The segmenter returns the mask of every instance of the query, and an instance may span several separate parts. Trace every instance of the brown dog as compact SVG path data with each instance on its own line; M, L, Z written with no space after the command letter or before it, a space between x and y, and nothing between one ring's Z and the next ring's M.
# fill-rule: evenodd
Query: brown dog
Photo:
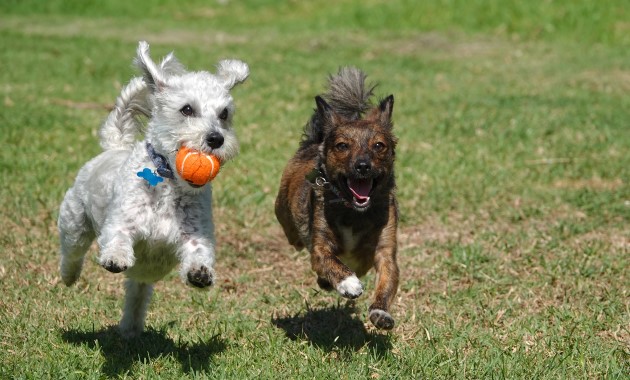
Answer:
M317 109L305 128L305 134L298 150L285 169L275 205L276 217L282 226L290 244L299 250L305 247L310 251L312 268L318 275L317 283L324 290L336 289L343 297L356 298L362 294L363 288L357 276L361 277L373 266L377 272L375 298L369 309L370 320L377 328L392 329L395 323L388 310L397 290L399 271L396 260L397 246L397 222L398 214L395 196L394 164L396 140L392 133L393 95L388 96L375 107L369 103L374 87L365 89L365 74L356 68L342 68L337 75L329 78L330 90L324 97L315 97Z

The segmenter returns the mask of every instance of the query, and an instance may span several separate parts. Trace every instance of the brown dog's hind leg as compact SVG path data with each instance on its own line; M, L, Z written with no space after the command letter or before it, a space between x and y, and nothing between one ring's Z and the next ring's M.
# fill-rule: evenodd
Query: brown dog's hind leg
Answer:
M283 176L283 181L275 202L275 214L278 221L282 227L284 233L290 245L291 245L298 251L306 247L301 238L292 215L289 201L287 198L288 194L288 190L285 178Z

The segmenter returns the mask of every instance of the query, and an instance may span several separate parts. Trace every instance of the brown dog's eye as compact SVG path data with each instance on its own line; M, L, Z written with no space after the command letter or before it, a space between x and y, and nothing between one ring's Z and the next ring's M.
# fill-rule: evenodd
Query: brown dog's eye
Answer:
M345 151L349 149L349 148L348 144L344 142L340 142L335 145L335 148L339 151Z
M187 104L179 110L185 116L189 117L194 115L194 111L192 107L188 104Z
M226 120L228 117L228 109L226 108L224 108L222 112L219 114L219 118L222 120Z
M374 151L379 152L384 151L386 147L384 143L380 142L376 142L373 147Z

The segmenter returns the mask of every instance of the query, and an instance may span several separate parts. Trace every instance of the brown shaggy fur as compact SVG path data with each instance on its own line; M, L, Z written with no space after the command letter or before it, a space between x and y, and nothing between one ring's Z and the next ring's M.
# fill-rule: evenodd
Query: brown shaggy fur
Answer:
M316 97L317 108L305 129L305 135L297 152L285 168L275 206L276 215L290 244L299 250L305 247L310 251L312 268L317 274L319 287L328 290L336 289L343 297L356 298L362 293L362 286L354 276L362 277L372 266L376 271L376 287L374 300L369 309L371 322L378 328L393 329L394 321L388 311L398 287L399 270L396 262L398 210L395 195L394 164L396 139L392 133L392 115L394 99L392 94L374 106L370 103L374 86L366 90L364 73L354 68L342 68L337 75L329 77L330 91L322 97Z

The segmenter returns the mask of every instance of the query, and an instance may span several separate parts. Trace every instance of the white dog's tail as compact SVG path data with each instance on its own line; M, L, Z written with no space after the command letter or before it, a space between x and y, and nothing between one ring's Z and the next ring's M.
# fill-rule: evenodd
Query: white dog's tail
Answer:
M104 150L123 149L130 149L135 144L137 137L142 131L143 125L139 117L149 117L150 113L150 109L147 89L147 85L141 76L133 79L122 90L113 109L101 127L99 133L101 146Z

